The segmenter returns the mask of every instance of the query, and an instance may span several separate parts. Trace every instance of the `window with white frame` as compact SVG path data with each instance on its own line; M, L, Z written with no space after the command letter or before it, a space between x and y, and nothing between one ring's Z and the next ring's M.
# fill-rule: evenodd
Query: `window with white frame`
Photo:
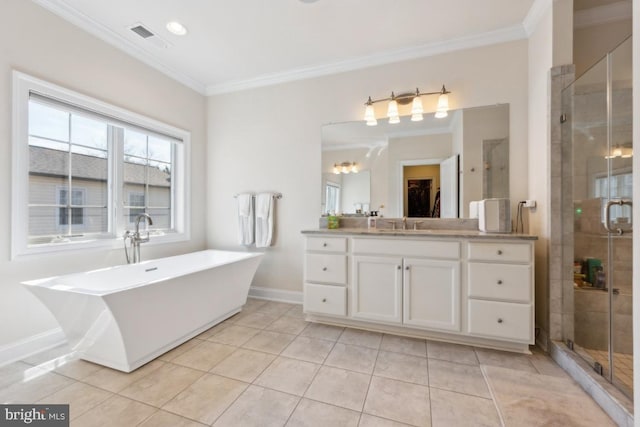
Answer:
M154 242L188 240L188 204L187 167L189 136L186 132L16 72L14 76L14 96L13 219L12 255L18 255L89 246L114 246L139 214L146 213L153 217Z

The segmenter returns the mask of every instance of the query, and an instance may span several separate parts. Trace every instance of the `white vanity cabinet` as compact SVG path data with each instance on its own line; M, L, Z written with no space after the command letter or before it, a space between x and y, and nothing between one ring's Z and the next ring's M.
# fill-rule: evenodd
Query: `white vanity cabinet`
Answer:
M304 267L304 293L303 304L305 312L315 313L338 316L347 316L347 287L348 281L347 276L348 270L347 237L337 237L319 236L317 237L307 237L306 242L306 247Z
M308 320L460 343L525 352L534 339L533 248L535 237L529 236L492 235L475 231L419 233L354 231L307 232L305 259L304 310Z

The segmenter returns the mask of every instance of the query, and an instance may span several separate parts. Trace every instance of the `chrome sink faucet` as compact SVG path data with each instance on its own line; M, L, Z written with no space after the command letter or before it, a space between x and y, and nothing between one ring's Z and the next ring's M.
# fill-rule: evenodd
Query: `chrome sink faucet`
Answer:
M150 225L154 225L150 215L146 213L138 214L135 220L135 231L133 232L127 230L124 235L124 246L127 263L138 263L141 261L140 248L140 244L150 241L149 233L148 230L145 237L141 237L139 228L141 219L143 219ZM133 254L130 260L126 240L129 238Z

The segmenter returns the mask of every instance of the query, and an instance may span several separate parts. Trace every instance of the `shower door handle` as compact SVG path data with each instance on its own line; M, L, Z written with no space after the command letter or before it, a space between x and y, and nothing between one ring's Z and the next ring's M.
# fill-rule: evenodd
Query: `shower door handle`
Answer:
M607 202L605 207L604 214L604 226L606 230L610 233L617 233L618 235L622 235L624 231L620 228L611 229L610 224L610 207L616 205L620 206L627 205L632 208L632 199L612 199ZM633 231L630 229L626 231Z

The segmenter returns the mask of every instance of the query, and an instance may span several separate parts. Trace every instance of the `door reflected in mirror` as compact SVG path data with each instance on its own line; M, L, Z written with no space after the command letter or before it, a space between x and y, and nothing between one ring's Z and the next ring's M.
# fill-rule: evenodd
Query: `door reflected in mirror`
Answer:
M509 197L509 104L498 104L490 106L451 111L447 118L439 119L427 114L422 122L413 122L405 115L399 124L389 124L384 120L378 120L378 126L366 126L364 121L329 124L322 127L322 164L321 213L364 214L372 210L389 217L421 217L444 218L468 217L469 202L486 198ZM334 166L349 162L358 164L358 173L334 173Z

